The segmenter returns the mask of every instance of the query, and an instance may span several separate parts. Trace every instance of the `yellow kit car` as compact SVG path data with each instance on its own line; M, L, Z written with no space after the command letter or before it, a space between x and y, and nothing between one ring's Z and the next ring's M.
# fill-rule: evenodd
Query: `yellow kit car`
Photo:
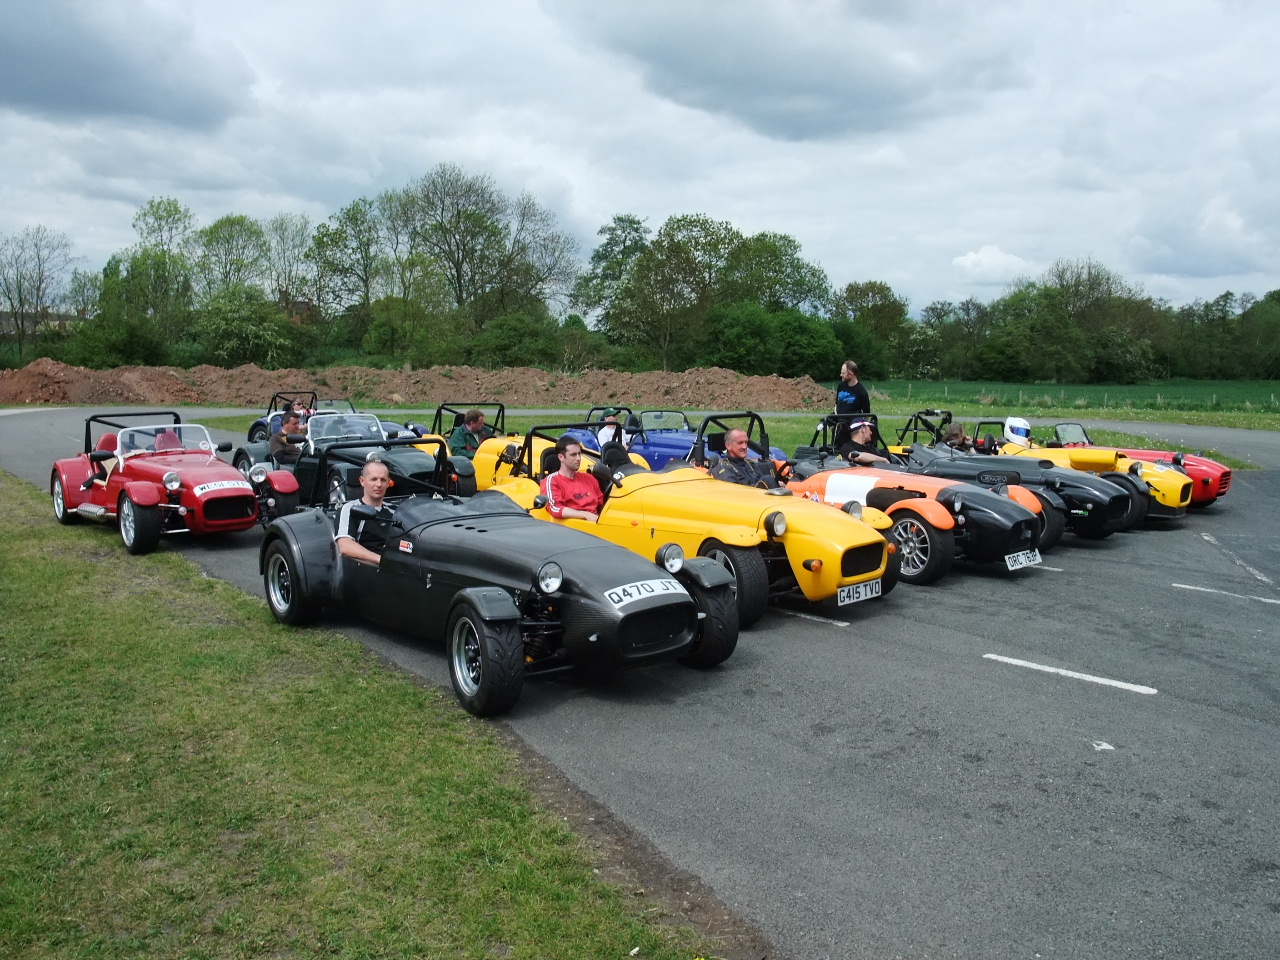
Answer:
M540 480L560 467L553 444L566 430L585 426L574 424L534 427L519 445L500 437L484 442L474 458L479 486L499 489L542 519L593 533L651 559L662 544L677 542L688 555L713 557L735 576L740 622L744 627L759 620L770 597L801 596L813 602L835 597L841 605L879 597L897 583L897 549L884 538L893 523L881 512L867 509L863 518L779 491L772 492L724 483L691 466L676 462L656 473L632 461L618 444L606 444L601 454L608 466L584 455L583 464L599 479L606 498L598 523L573 519L557 520L534 501L541 495Z
M974 450L979 453L1030 457L1059 466L1096 474L1121 486L1130 493L1135 510L1142 512L1143 516L1126 518L1135 524L1145 517L1176 518L1185 515L1191 499L1193 485L1191 479L1173 466L1133 459L1118 450L1093 447L1046 447L1035 443L1030 436L1029 426L1022 418L1009 418L1004 421L979 421L974 430Z

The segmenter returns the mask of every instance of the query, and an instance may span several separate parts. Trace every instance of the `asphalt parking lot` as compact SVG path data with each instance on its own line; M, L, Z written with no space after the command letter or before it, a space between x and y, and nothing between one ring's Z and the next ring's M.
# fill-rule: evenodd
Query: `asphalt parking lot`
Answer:
M961 566L936 586L899 588L882 602L774 610L742 636L737 654L719 670L703 674L673 666L591 681L565 676L529 684L508 726L664 853L677 868L697 875L774 940L785 957L1275 957L1280 939L1280 819L1277 815L1280 619L1279 469L1237 472L1230 496L1212 508L1095 543L1067 537L1039 568L1011 574L992 567ZM46 488L52 460L81 450L85 409L20 411L0 416L0 468ZM260 595L256 564L257 530L211 542L166 542L211 572ZM354 638L435 683L448 684L443 652L429 642L340 624ZM1202 441L1235 456L1240 430ZM1259 434L1258 450L1274 450L1275 435ZM102 527L103 542L119 543L113 528Z

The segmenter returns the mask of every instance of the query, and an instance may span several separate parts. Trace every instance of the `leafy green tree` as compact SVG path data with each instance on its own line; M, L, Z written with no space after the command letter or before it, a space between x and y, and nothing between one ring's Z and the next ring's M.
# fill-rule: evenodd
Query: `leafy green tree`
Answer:
M21 363L25 346L50 319L56 304L60 301L73 261L70 239L63 233L39 225L27 227L12 236L0 236L0 300L12 326L17 358Z
M197 230L194 235L195 265L201 297L207 302L223 294L262 284L271 253L266 233L257 221L247 216L232 214L220 218L208 226Z
M579 277L573 288L571 304L577 308L590 312L607 311L612 304L621 286L626 279L637 257L647 249L652 231L644 225L644 220L631 214L618 214L607 224L601 227L596 235L606 238L592 253L588 271Z
M142 246L162 253L169 257L174 257L185 253L195 228L195 218L191 210L172 197L158 197L150 199L135 215L132 224L139 237Z
M282 212L262 224L266 246L263 276L267 292L293 317L304 315L315 296L315 266L305 257L312 241L313 224L306 214Z
M195 336L210 357L220 365L229 367L253 362L265 367L278 367L292 357L291 347L292 329L279 304L267 299L260 288L248 286L221 290L198 312L194 325Z
M787 234L763 232L743 239L732 247L727 256L718 283L718 298L728 302L754 302L773 312L789 309L820 311L826 310L830 296L830 285L826 274L820 267L801 258L799 242Z
M375 296L376 286L387 268L381 244L380 226L373 203L363 197L351 203L316 227L306 258L315 268L318 295L325 306L341 309L354 306L366 313Z
M562 358L562 349L558 325L548 317L525 314L508 314L493 319L475 337L472 344L471 362L493 369L505 367L533 366L551 370Z

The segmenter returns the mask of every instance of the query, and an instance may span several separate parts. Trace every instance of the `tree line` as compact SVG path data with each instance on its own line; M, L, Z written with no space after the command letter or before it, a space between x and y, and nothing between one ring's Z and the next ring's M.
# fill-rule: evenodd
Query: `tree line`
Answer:
M295 212L260 220L234 213L201 227L190 210L174 198L152 198L133 218L138 242L114 254L100 270L82 270L67 236L38 225L0 238L0 329L9 366L43 355L101 369L125 364L319 366L340 362L420 366L468 363L489 367L524 365L571 372L588 368L677 369L716 365L741 372L831 379L844 358L854 358L871 379L981 379L1023 382L1127 382L1164 377L1275 379L1280 372L1280 290L1259 299L1231 294L1178 307L1156 299L1094 260L1061 260L1038 277L1018 279L993 301L933 302L911 316L909 303L881 281L832 284L823 268L803 257L796 238L780 233L744 234L729 223L698 214L673 215L654 230L634 214L619 214L599 229L599 243L584 265L573 237L560 230L552 213L530 195L507 196L490 177L443 163L402 188L355 200L319 224Z

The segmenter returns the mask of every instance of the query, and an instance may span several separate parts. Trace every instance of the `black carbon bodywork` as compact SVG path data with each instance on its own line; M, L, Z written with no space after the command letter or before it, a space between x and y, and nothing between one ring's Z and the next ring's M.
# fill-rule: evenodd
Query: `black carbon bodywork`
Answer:
M698 634L699 606L673 575L631 552L582 532L536 520L501 492L487 491L466 500L417 495L395 504L391 532L378 568L340 557L334 543L337 507L304 508L269 525L262 547L262 569L273 543L285 543L296 562L298 592L309 603L342 607L388 627L441 640L452 611L460 599L468 599L485 620L516 620L524 634L526 672L575 664L614 668L638 666L678 658L690 649ZM711 587L723 584L729 575L713 562L691 561L681 574ZM538 570L552 560L564 571L560 589L544 595L536 587Z
M941 444L932 447L917 442L907 451L905 464L910 472L963 481L989 488L1008 483L1016 483L1031 490L1048 504L1063 511L1067 527L1078 533L1095 536L1121 527L1128 512L1130 496L1123 488L1094 474L1058 467L1050 461L1018 456L970 455Z

